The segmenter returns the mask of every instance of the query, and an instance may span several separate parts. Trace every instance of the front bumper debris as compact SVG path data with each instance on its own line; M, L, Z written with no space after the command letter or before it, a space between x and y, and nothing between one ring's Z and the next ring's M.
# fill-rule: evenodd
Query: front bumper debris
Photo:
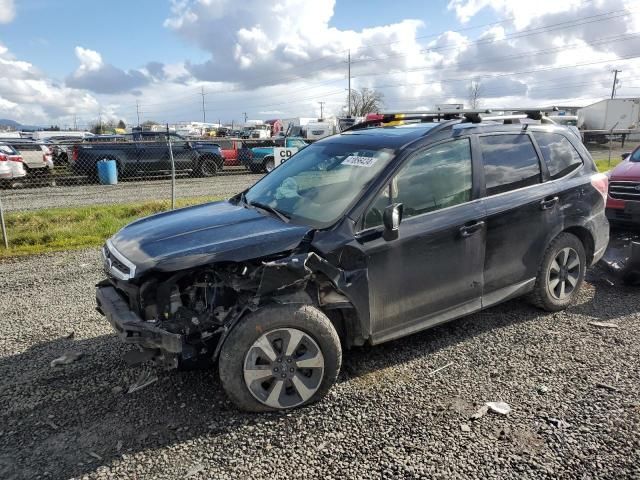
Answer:
M183 352L183 339L182 335L168 332L156 327L141 319L135 312L131 311L128 304L113 286L98 286L96 293L98 309L107 319L124 343L133 344L146 349L159 349L167 353L177 355Z
M613 275L628 284L636 285L640 284L640 236L624 233L612 236L607 250L600 263Z

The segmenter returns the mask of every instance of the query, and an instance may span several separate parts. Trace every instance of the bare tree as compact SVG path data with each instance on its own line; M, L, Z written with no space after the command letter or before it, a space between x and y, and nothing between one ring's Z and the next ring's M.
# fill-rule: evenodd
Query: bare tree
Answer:
M480 82L474 79L469 86L468 95L469 104L471 109L475 109L479 108L482 102L481 98L482 96L483 90Z
M351 89L351 112L352 116L360 117L370 113L375 113L380 111L384 103L383 99L384 97L383 93L369 88L365 87L359 90L355 89Z

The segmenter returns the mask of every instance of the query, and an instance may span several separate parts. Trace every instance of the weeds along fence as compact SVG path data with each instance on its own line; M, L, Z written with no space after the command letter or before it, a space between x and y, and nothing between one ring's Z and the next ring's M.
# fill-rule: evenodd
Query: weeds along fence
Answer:
M9 145L0 142L0 169L0 205L3 242L0 246L0 255L29 253L98 244L122 226L138 217L171 209L229 197L245 189L262 176L261 167L250 164L248 148L253 146L245 141L226 138L191 140L159 133L139 141L128 141L117 137L43 144L18 139Z

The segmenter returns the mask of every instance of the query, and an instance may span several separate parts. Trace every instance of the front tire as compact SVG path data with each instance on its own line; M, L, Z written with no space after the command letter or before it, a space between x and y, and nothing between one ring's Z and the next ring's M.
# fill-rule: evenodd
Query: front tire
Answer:
M219 373L222 385L232 402L240 409L253 412L262 412L289 409L313 403L324 397L336 380L341 366L342 353L339 338L330 320L317 308L307 305L275 305L262 308L248 315L233 329L222 348L219 360Z
M264 163L264 170L267 174L274 170L275 166L274 158L270 157L266 157Z
M575 235L568 233L561 233L551 242L546 251L541 265L538 272L534 289L530 296L531 303L544 310L552 312L563 310L571 304L577 295L584 280L586 268L586 256L583 244Z

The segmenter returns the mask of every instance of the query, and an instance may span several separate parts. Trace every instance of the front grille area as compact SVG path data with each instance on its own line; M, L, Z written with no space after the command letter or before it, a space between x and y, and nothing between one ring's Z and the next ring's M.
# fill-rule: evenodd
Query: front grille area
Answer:
M120 255L108 241L103 247L102 251L105 270L108 274L122 280L128 280L134 277L135 273L135 266L124 258L121 254Z
M612 198L620 200L631 201L640 201L640 182L628 181L611 181L609 184L609 194Z

